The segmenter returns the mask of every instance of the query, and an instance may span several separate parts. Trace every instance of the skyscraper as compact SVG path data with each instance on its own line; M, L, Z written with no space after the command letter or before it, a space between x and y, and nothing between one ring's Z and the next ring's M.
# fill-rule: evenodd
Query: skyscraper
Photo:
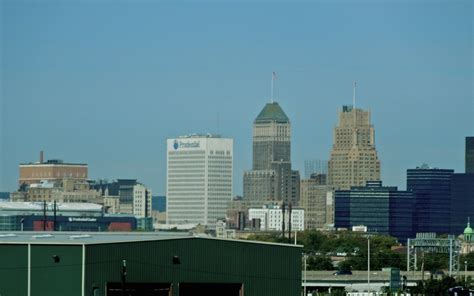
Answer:
M431 168L426 165L413 169L407 169L407 190L412 191L415 199L414 226L414 232L434 232L442 234L450 233L451 209L451 184L454 170L448 169L443 169Z
M451 233L456 235L462 233L466 222L468 218L474 219L474 173L467 173L463 174L459 173L452 174L451 185Z
M474 137L466 137L465 152L465 172L467 173L474 174Z
M277 102L272 102L266 104L255 120L253 127L253 170L244 173L244 199L248 201L251 206L257 206L262 205L267 201L284 201L291 202L296 205L299 199L299 172L291 170L291 127L289 119Z
M233 139L225 138L214 135L189 135L167 140L167 223L174 224L197 224L215 226L217 219L225 219L227 203L232 199L233 149Z
M339 114L339 124L335 127L333 145L328 166L328 184L332 185L340 189L348 189L352 186L365 186L366 181L380 180L380 163L375 146L375 131L370 119L370 111L366 111L361 109L355 109L351 106L343 106L342 110Z

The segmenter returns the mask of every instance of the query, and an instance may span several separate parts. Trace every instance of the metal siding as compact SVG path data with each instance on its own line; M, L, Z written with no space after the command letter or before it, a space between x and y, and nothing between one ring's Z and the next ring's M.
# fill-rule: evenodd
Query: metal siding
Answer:
M81 290L82 246L78 245L73 245L69 246L63 245L31 245L31 296L81 296ZM55 264L52 257L55 255L59 256L60 262Z
M105 282L120 282L122 260L127 259L127 282L154 282L173 283L174 296L179 295L177 287L180 282L243 283L245 296L260 296L264 295L285 296L300 296L301 284L301 249L275 245L196 238L184 239L113 244L91 245L86 245L86 295L90 295L93 286L100 287L100 295L105 295ZM172 258L175 254L180 257L181 265L172 265Z
M28 245L0 245L0 296L27 296L28 271Z

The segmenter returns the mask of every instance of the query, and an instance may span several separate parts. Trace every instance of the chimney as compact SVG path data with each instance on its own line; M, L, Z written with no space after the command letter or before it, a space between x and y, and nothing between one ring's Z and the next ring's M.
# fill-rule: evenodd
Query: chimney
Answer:
M42 149L40 152L40 163L43 163L44 161L44 152Z

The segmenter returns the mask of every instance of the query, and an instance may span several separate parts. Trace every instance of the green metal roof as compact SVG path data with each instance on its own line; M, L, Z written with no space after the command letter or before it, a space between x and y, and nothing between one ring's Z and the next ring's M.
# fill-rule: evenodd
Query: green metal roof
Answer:
M289 122L289 119L277 102L273 102L271 103L267 103L255 120L255 122L271 121L284 122Z

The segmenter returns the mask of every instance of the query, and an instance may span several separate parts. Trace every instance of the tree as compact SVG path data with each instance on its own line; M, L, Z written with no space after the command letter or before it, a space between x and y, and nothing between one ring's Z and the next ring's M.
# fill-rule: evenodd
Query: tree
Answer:
M308 266L308 270L334 270L330 257L326 256L310 256L307 261Z

